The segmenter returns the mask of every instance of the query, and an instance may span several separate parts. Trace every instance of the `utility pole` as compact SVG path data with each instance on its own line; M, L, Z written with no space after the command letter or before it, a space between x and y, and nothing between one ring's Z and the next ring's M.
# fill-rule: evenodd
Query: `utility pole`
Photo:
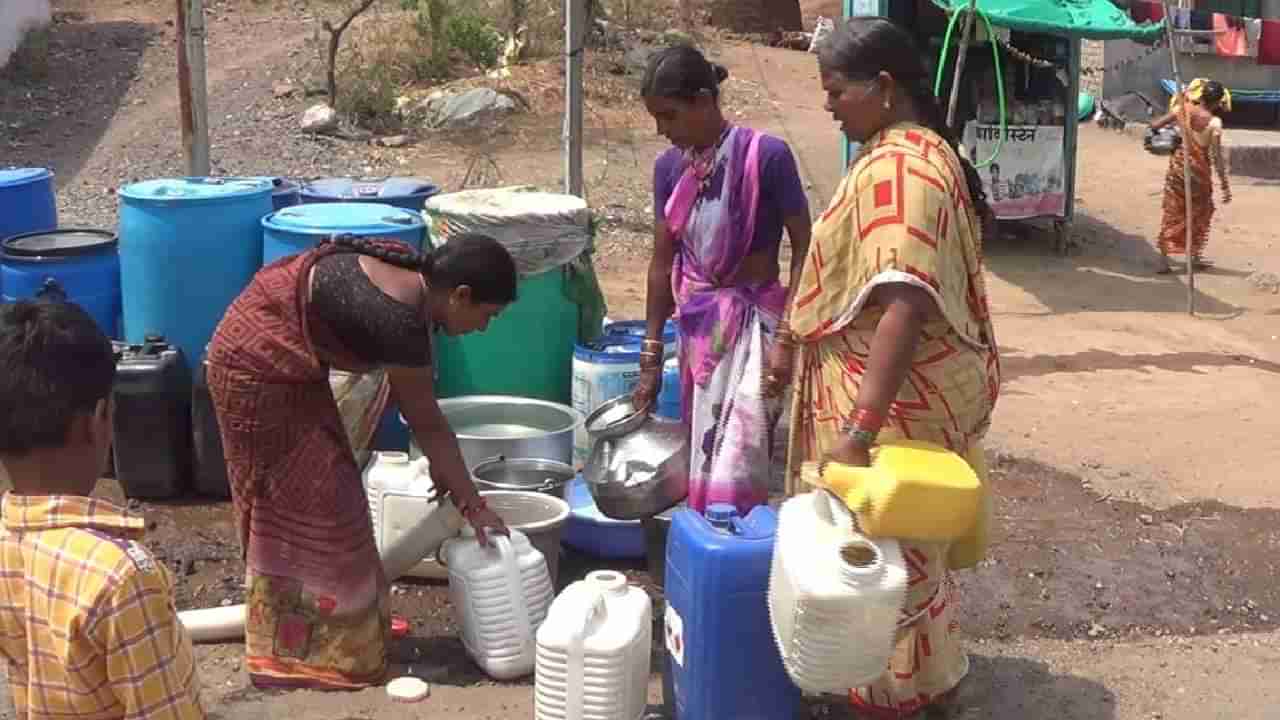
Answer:
M565 193L584 197L583 176L583 116L584 96L583 69L585 6L586 0L565 0L566 31L565 36L566 60L566 104L564 124L563 145L565 168Z
M177 45L178 79L180 102L180 122L184 154L189 176L202 177L210 175L209 138L206 74L205 38L206 31L203 0L177 0Z
M1173 25L1172 7L1168 0L1164 0L1163 5L1166 30L1166 37L1169 47L1173 79L1175 86L1175 97L1178 105L1178 122L1182 136L1182 143L1185 223L1185 245L1186 271L1188 292L1187 305L1189 315L1195 316L1195 276L1193 242L1193 205L1190 159L1187 144L1195 141L1186 135L1189 127L1187 102L1182 95L1185 90L1179 71L1177 42Z
M948 129L953 128L954 124L962 76L965 66L973 30L977 22L976 11L977 0L970 0L963 23L962 41L957 56L955 73L953 77L946 118L946 125ZM995 38L989 38L990 42L995 43Z

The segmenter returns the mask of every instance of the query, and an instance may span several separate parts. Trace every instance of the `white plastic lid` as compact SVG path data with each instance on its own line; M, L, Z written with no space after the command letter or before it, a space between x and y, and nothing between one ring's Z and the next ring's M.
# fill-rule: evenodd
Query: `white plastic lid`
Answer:
M381 463L401 465L405 465L409 464L409 458L408 453L397 451L377 451L377 461Z
M390 698L398 702L418 702L425 699L430 693L430 687L427 682L412 676L404 676L390 681L385 688Z

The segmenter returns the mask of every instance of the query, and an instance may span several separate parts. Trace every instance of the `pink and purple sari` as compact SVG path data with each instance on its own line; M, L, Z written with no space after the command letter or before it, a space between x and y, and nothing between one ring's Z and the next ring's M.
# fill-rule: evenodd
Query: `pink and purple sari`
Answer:
M751 249L760 197L760 134L748 128L733 127L717 151L712 174L723 164L724 178L718 198L703 194L701 181L691 166L682 173L665 206L666 225L676 246L672 282L681 339L680 356L683 416L690 426L690 477L689 506L700 512L713 503L730 503L743 513L767 501L772 458L773 432L781 412L781 398L765 398L763 391L768 352L787 293L777 280L758 286L734 285L734 279Z

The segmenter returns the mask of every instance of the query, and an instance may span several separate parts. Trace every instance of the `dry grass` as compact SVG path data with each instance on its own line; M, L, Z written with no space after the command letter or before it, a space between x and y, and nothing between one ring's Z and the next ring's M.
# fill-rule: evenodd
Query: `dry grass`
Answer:
M499 78L483 74L456 49L451 49L443 66L433 59L432 44L438 40L424 30L416 12L403 10L394 2L381 3L356 21L344 37L338 61L338 108L364 126L377 131L392 131L396 128L395 107L398 96L422 96L437 88L462 89L485 86L513 95L533 116L557 116L563 111L563 0L526 0L524 61L499 73ZM636 78L624 74L625 43L611 43L601 48L598 43L586 54L585 77L588 123L608 127L630 126L644 118L636 99ZM679 25L679 4L690 0L598 0L614 37L652 37ZM512 25L512 0L474 0L466 3L466 12L488 19L496 30L507 31ZM322 51L328 38L319 30L313 40L315 51L309 74L314 78L323 73ZM342 5L328 0L319 7ZM695 36L699 42L710 42L710 38ZM454 0L456 8L465 0Z

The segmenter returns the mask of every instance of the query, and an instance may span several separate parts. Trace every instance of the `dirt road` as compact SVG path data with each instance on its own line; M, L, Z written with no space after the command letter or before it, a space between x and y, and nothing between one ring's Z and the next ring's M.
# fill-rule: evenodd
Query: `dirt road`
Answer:
M1280 248L1266 219L1275 189L1237 178L1234 204L1221 209L1209 249L1217 269L1198 277L1197 318L1187 316L1184 280L1152 275L1164 160L1147 155L1132 138L1089 127L1082 130L1075 255L1057 258L1042 237L1001 237L985 247L1006 382L988 445L995 455L999 526L991 560L962 578L966 628L973 638L975 676L965 696L968 717L1122 719L1280 718L1280 575L1273 559L1280 544L1280 492L1272 469L1280 464L1280 422L1271 400L1280 396L1280 296L1257 292L1246 278L1257 269L1280 273ZM28 98L0 89L0 111L10 131L0 135L0 160L53 165L59 175L63 217L100 225L114 222L114 187L135 178L182 172L173 109L169 4L138 2L54 3L75 12L55 29L64 69ZM272 84L293 78L308 29L284 4L242 12L217 2L210 33L210 88L216 165L226 173L318 174L419 173L450 184L462 178L469 156L433 137L401 152L310 140L292 130L305 99L273 97ZM200 648L209 706L227 720L295 715L320 720L452 715L468 719L530 716L530 686L489 684L463 657L440 585L405 584L394 598L397 611L413 618L416 641L401 652L434 684L433 698L418 706L392 705L380 690L338 695L259 693L246 686L236 645ZM615 319L640 315L650 216L649 172L660 144L644 121L602 124L589 112L588 193L603 223L597 262ZM840 173L836 131L823 110L811 55L724 43L718 55L733 73L725 94L733 118L785 137L797 153L815 212L831 194ZM157 547L183 578L178 602L185 608L239 599L241 572L231 519L224 505L185 507L149 506ZM525 119L520 143L509 139L493 154L503 182L559 186L558 116Z

